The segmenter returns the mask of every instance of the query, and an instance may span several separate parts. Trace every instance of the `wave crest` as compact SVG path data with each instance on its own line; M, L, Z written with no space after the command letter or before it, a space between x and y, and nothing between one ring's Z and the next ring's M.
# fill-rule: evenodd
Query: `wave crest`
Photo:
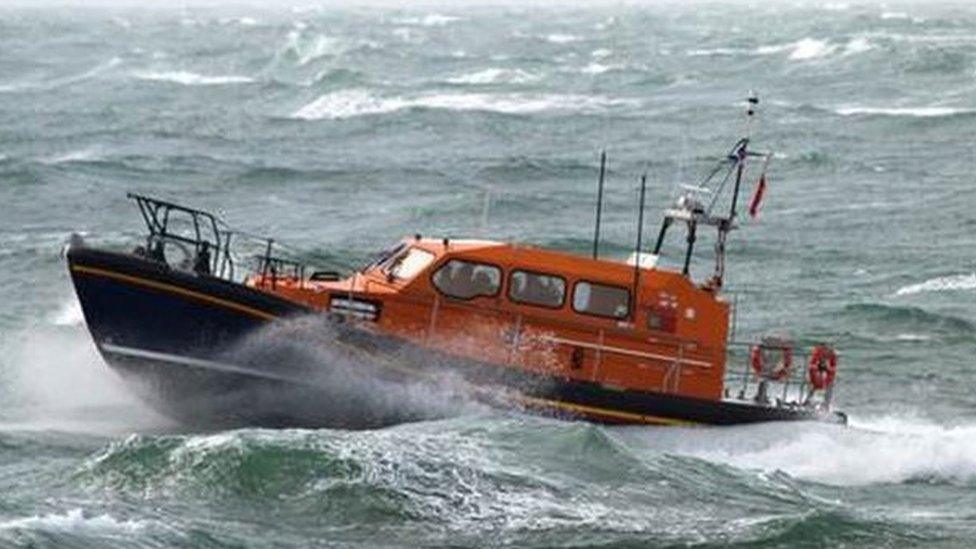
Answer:
M187 71L172 71L158 72L140 71L132 74L138 79L146 81L175 83L187 86L207 86L251 83L255 80L250 77L238 75L204 75Z
M972 290L976 289L976 273L936 277L923 282L909 285L899 288L895 293L896 296L903 296L931 292L940 292L966 290Z
M510 93L498 94L435 94L412 97L394 96L379 96L361 89L334 92L324 95L295 111L291 117L304 120L341 119L365 115L385 114L412 108L419 108L454 111L482 111L506 114L529 114L545 112L568 112L589 113L602 111L608 108L637 105L636 100L583 95Z

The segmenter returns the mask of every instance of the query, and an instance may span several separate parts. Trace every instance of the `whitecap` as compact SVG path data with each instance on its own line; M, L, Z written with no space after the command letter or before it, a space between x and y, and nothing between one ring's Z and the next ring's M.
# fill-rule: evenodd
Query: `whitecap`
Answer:
M848 56L866 52L873 49L873 45L867 38L859 37L849 41L844 48L843 55Z
M767 439L763 445L742 444L744 448L702 449L694 453L705 459L727 463L738 467L768 471L784 471L793 476L839 486L853 486L910 482L921 480L936 480L946 482L971 482L976 479L976 426L944 426L916 419L889 416L880 418L860 420L852 418L847 429L813 425L791 433L787 431L777 432L778 439ZM751 429L742 429L739 434L748 433Z
M147 526L147 522L138 520L119 520L107 514L87 517L82 509L77 508L68 511L64 514L57 514L37 515L0 522L0 530L20 530L24 529L37 530L70 531L76 533L85 531L94 533L101 532L134 533L143 529Z
M612 51L608 49L602 48L591 51L591 57L598 59L606 58L612 55Z
M976 113L976 109L972 109L948 107L929 106L928 107L844 107L835 109L835 112L843 116L864 115L900 116L915 117L942 117L960 114L965 114Z
M516 93L494 94L477 93L469 94L434 94L411 97L387 97L374 95L365 90L354 89L329 93L320 97L293 113L291 117L306 120L341 119L364 115L383 114L411 108L424 108L457 111L483 111L510 114L526 114L553 111L592 112L612 107L640 105L636 100L583 95L562 94L538 94Z
M538 76L519 69L490 68L446 79L448 83L456 84L481 85L487 84L502 83L510 83L515 84L531 82L539 79Z
M86 148L84 149L76 150L42 159L39 160L46 164L60 164L80 162L87 162L100 159L98 151L93 148Z
M969 290L976 290L976 273L936 277L923 282L905 286L899 289L895 293L896 296L914 295L919 293L952 291Z
M372 114L379 114L392 112L408 107L410 103L399 98L383 98L375 96L364 90L345 90L327 94L320 97L296 111L291 117L308 120L331 119L340 119Z
M403 25L412 25L430 27L439 27L444 26L462 19L460 17L435 13L431 13L421 17L410 17L395 19L392 22Z
M903 12L884 12L879 16L883 20L903 20L911 18L907 13Z
M545 40L552 43L561 44L576 42L582 40L582 38L578 36L574 35L558 33L554 33L546 36Z
M824 57L832 53L836 48L836 46L829 45L826 41L808 38L804 38L794 44L793 50L789 57L794 60L806 60Z
M606 65L598 63L591 63L586 66L580 69L580 72L587 74L602 74L616 68L616 66Z
M686 51L686 55L692 57L730 56L741 52L738 50L731 48L719 47L721 48L698 49L694 49ZM757 49L757 53L766 53L763 48Z
M236 75L203 75L186 71L167 71L165 72L138 72L132 73L137 79L148 81L174 83L189 86L204 86L237 84L250 83L254 81L251 77Z
M298 55L298 63L301 67L311 62L324 57L337 55L343 53L344 49L341 42L337 39L323 35L317 35L309 47L296 47L296 52Z

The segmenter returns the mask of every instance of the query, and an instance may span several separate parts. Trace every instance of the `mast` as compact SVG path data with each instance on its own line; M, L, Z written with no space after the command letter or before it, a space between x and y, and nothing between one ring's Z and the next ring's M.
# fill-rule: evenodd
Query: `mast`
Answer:
M635 248L635 258L633 288L633 294L632 319L636 321L636 313L638 306L640 272L642 263L641 258L641 253L643 226L644 211L646 190L646 172L641 178L637 233Z
M603 195L605 178L606 162L606 149L601 152L600 163L600 167L598 185L598 191L596 209L596 216L592 255L593 259L598 259L600 233Z

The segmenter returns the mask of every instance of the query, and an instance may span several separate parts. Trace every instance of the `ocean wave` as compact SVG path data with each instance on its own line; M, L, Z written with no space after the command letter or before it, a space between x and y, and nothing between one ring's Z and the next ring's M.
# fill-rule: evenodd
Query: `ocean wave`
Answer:
M421 17L407 17L394 19L393 22L400 25L409 25L429 27L442 27L462 19L461 17L436 13L431 13Z
M0 93L14 93L26 91L37 90L48 91L75 84L91 79L104 73L124 63L121 57L112 57L106 61L97 65L86 71L73 75L51 79L46 81L34 82L23 82L4 84L0 84Z
M74 508L62 514L46 514L8 520L0 522L0 530L30 530L53 531L66 531L78 534L131 534L140 532L151 524L144 520L119 520L107 514L94 515L86 512L80 508Z
M560 33L554 33L544 36L545 41L556 44L566 44L581 41L584 39L579 36L570 34Z
M964 426L952 427L894 417L885 417L877 419L853 420L849 432L822 430L801 435L788 443L774 445L767 449L735 456L732 461L742 466L784 470L794 476L842 486L890 483L923 482L970 483L976 480L976 426Z
M976 273L964 274L936 277L922 282L901 287L895 293L896 296L901 296L912 295L921 293L954 291L965 290L976 290Z
M684 544L707 532L709 536L747 540L771 530L765 517L799 514L798 521L803 522L813 499L784 474L758 474L696 457L636 449L612 431L598 426L525 417L484 416L414 424L373 431L240 430L207 435L133 436L109 445L78 468L76 478L87 485L124 494L155 494L187 500L241 498L260 504L273 501L276 508L288 513L311 513L325 525L355 529L401 528L404 521L438 524L454 544L466 545L489 532L518 532L518 540L543 532L549 545L580 541L578 533L598 529L601 541L648 539ZM398 540L405 545L430 545L439 535L427 533L419 541ZM828 514L837 513L836 505L826 504ZM751 510L745 517L739 505Z
M879 326L880 330L889 331L895 331L899 333L930 334L936 333L944 336L963 337L970 337L976 330L976 326L967 320L950 315L931 312L918 307L896 306L872 303L847 305L844 309L845 313L853 317Z
M435 94L412 97L396 96L379 96L362 89L354 89L325 94L291 114L293 118L309 120L350 118L365 115L385 114L412 108L420 108L455 111L482 111L509 114L528 114L553 111L590 113L621 106L635 106L639 104L636 100L613 98L602 96L512 93L498 94Z
M345 46L343 42L336 38L320 34L309 41L303 41L300 33L296 31L292 31L288 36L289 47L297 56L297 62L299 66L303 66L323 57L339 55L345 51Z
M464 74L447 79L447 83L467 85L478 85L502 83L517 84L532 82L539 80L539 76L520 69L489 68L470 73Z
M175 83L187 86L209 86L239 84L250 83L254 82L254 78L238 75L203 75L196 73L185 71L145 72L140 71L132 73L135 78L146 81Z
M698 48L687 50L684 55L695 57L754 56L752 55L766 56L789 52L788 59L796 61L804 61L825 58L837 53L843 56L851 56L863 53L874 49L874 44L865 36L853 38L842 44L820 39L806 38L793 42L760 46L753 49L748 49L737 47Z
M859 115L870 116L882 116L928 118L948 117L958 115L967 115L976 114L976 109L968 108L937 106L926 106L924 107L843 107L833 110L838 114L844 116L855 116Z

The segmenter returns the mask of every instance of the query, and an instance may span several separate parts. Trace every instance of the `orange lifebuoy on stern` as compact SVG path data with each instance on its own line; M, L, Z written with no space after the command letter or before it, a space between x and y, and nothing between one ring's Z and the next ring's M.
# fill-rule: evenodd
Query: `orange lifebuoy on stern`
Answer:
M814 389L821 390L828 388L834 383L838 362L837 355L833 348L825 345L817 345L813 350L810 359L808 368L809 380Z
M782 347L782 358L771 371L767 371L766 366L766 360L763 350L769 348L762 345L754 345L750 350L750 363L753 370L757 376L762 377L778 381L784 379L789 375L792 364L793 353L791 347Z

